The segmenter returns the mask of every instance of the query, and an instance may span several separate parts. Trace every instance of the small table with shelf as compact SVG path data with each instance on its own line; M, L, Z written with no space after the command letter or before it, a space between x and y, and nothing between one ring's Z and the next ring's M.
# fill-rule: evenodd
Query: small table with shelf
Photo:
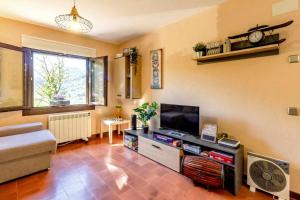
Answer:
M128 134L129 135L137 137L138 141L138 153L139 153L170 168L178 172L182 171L181 170L181 155L192 155L201 156L198 154L187 151L182 149L182 144L188 143L194 145L200 146L202 150L211 151L213 150L231 155L234 157L234 162L231 164L212 159L213 160L220 163L224 165L225 180L224 187L228 190L235 195L238 193L242 184L243 176L243 166L244 146L242 145L235 149L221 146L215 143L206 142L202 140L198 137L187 134L181 137L171 134L169 130L159 130L151 131L150 130L148 134L144 134L142 129L134 130L127 129L124 131L124 135ZM153 139L153 134L159 134L173 138L181 141L181 145L178 147L176 147Z
M123 119L119 119L111 118L112 119L107 119L103 120L103 124L107 125L109 128L109 132L108 130L109 136L109 144L112 144L113 142L113 126L118 126L118 134L120 134L120 129L122 124L128 124L128 128L130 125L130 120ZM103 138L103 133L101 129L100 138Z

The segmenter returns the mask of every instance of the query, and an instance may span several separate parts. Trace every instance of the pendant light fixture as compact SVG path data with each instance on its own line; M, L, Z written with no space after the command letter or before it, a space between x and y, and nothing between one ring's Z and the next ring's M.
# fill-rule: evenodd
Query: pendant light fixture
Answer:
M74 0L74 4L70 14L59 15L55 17L55 21L59 27L67 30L71 30L72 31L85 33L90 32L93 26L91 22L88 20L80 16L76 8L75 4L75 0Z

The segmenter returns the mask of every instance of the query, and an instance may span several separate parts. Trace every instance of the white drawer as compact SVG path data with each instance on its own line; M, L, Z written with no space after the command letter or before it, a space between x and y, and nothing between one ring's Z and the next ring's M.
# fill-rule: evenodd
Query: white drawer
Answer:
M139 144L138 151L139 153L147 157L164 165L178 172L180 171L180 150L176 148L168 146L158 142L139 136L138 141L138 146Z

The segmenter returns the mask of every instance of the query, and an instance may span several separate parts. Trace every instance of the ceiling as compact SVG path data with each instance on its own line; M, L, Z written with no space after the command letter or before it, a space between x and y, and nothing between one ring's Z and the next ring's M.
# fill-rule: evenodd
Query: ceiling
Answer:
M76 0L76 6L80 15L88 19L92 22L94 27L88 35L101 40L116 43L120 43L135 37L146 33L194 14L208 7L221 3L224 0ZM73 0L1 0L0 7L0 16L27 22L53 28L57 28L54 19L57 15L69 13L71 8L73 5Z

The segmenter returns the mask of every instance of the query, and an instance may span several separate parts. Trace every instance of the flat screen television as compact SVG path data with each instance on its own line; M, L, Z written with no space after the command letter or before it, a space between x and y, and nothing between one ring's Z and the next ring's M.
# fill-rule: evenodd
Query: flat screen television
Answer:
M175 130L181 132L188 133L194 135L199 135L199 125L200 121L199 112L199 107L193 106L178 105L166 104L161 104L160 109L160 125L162 129L168 129Z

